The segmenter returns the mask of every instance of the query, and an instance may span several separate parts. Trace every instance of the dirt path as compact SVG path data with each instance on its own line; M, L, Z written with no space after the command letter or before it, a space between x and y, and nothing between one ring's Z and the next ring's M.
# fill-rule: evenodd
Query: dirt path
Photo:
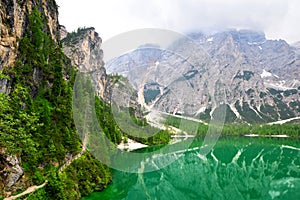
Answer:
M86 146L88 138L87 136L89 135L86 133L84 133L84 137L82 143L82 148L81 152L76 155L70 159L66 161L67 162L60 167L58 172L61 172L67 167L74 161L81 157L85 152L86 150ZM86 118L86 113L85 116Z
M35 185L28 188L23 192L17 195L5 198L4 200L13 200L23 196L34 192L39 189L44 187L48 182L48 180L47 180L41 185L37 186ZM68 160L59 168L58 172L61 172L67 167L74 161L82 156L86 150L86 145L85 147L86 141L86 139L84 139L83 143L84 143L82 151L80 153L73 157L69 160Z
M48 182L48 180L46 180L42 185L36 186L32 186L28 188L23 192L17 195L5 198L4 200L11 200L16 199L25 195L32 193L37 190L44 187Z
M82 148L81 152L76 155L75 156L68 160L60 167L58 171L59 173L61 172L73 162L79 158L84 154L86 150L86 146L88 138L88 132L87 134L85 131L84 136L82 143ZM5 198L4 200L11 200L16 199L25 195L32 193L37 190L44 187L48 182L48 180L47 180L41 185L37 186L35 185L28 188L23 192L17 195ZM87 119L89 115L89 112L87 111L85 112L85 116L84 127L88 126L87 125Z
M17 195L5 198L4 200L13 200L23 196L34 192L39 189L44 187L48 182L48 180L47 180L41 185L37 186L35 185L28 188L23 192ZM64 164L59 168L59 172L61 172L67 167L74 161L82 156L86 149L84 147L81 152L75 156L73 157Z
M86 150L84 147L81 152L70 159L71 160L66 161L66 163L62 165L59 169L59 172L61 172L67 167L74 161L81 157L84 153Z

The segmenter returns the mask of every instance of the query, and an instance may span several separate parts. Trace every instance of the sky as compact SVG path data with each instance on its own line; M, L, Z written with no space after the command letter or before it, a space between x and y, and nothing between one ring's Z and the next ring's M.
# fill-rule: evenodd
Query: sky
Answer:
M60 24L65 26L69 32L76 30L79 27L94 27L104 41L109 39L119 34L136 29L145 28L159 28L166 29L185 34L192 32L219 30L230 28L243 29L250 29L265 32L267 39L283 39L290 43L300 41L300 0L56 0L59 7L59 18Z

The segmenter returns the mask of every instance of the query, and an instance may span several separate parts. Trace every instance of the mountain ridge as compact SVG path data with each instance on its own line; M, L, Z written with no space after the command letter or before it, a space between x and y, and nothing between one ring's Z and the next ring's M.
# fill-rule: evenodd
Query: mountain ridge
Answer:
M166 66L174 69L173 73L180 73L193 87L195 98L190 98L191 92L184 95L179 93L188 89L184 84L179 84L174 82L172 86L163 85L153 79L146 80L147 84L159 84L167 93L156 96L156 99L160 99L154 106L159 110L171 113L179 112L198 117L203 119L203 114L209 112L210 117L206 118L208 121L212 116L213 111L217 108L220 103L225 103L229 107L228 111L235 113L237 119L252 123L270 122L293 117L300 115L299 89L300 83L298 78L299 76L300 56L295 48L291 46L283 40L267 40L262 32L257 32L249 30L229 30L223 32L206 35L202 33L190 34L197 45L211 57L211 61L207 62L206 58L201 55L197 57L197 49L186 44L175 45L174 49L186 55L190 54L195 55L186 59L190 63L197 63L189 66L174 67L174 63L180 63L179 59L165 52L155 49L149 50L138 49L126 55L121 56L118 60L107 64L106 68L109 73L117 73L127 76L134 84L142 80L135 80L139 77L131 75L128 69L135 70L142 66L147 70L150 66L156 64L142 63L148 60L152 60ZM171 103L171 97L166 88L173 90L179 96L183 97L182 101L185 102L185 106L189 104L194 108L187 112L184 112L184 105L180 108L176 108L176 102ZM162 80L170 75L168 74L157 76ZM201 67L208 63L210 66ZM126 58L131 61L126 63Z

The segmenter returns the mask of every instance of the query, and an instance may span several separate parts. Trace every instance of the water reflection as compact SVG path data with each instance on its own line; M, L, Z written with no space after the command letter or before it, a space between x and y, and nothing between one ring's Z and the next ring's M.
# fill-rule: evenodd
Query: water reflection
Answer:
M113 183L103 192L95 193L83 199L124 199L128 200L153 199L167 200L213 199L300 199L300 141L295 139L261 138L230 137L226 138L221 138L211 152L205 156L201 155L199 148L203 141L200 139L194 141L189 150L181 150L167 156L159 156L141 163L141 173L137 174L132 174L116 171L114 173ZM164 162L170 155L179 157L176 161L170 165L160 170L148 173L142 173L142 168L160 166L160 162ZM139 150L142 151L148 151L149 149Z

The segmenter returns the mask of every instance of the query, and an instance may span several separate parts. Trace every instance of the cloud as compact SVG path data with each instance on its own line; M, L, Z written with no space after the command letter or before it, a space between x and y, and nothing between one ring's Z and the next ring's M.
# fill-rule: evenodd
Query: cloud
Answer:
M87 0L83 1L61 0L57 0L58 5L60 5L60 20L69 30L73 30L81 26L94 26L102 37L106 39L123 32L138 28L165 28L184 33L194 31L200 31L204 29L244 28L264 31L269 38L282 38L292 42L300 40L300 28L298 28L297 21L299 21L300 15L297 10L300 4L298 0L267 0L263 1L259 0L194 0L112 0L108 1L100 0Z

